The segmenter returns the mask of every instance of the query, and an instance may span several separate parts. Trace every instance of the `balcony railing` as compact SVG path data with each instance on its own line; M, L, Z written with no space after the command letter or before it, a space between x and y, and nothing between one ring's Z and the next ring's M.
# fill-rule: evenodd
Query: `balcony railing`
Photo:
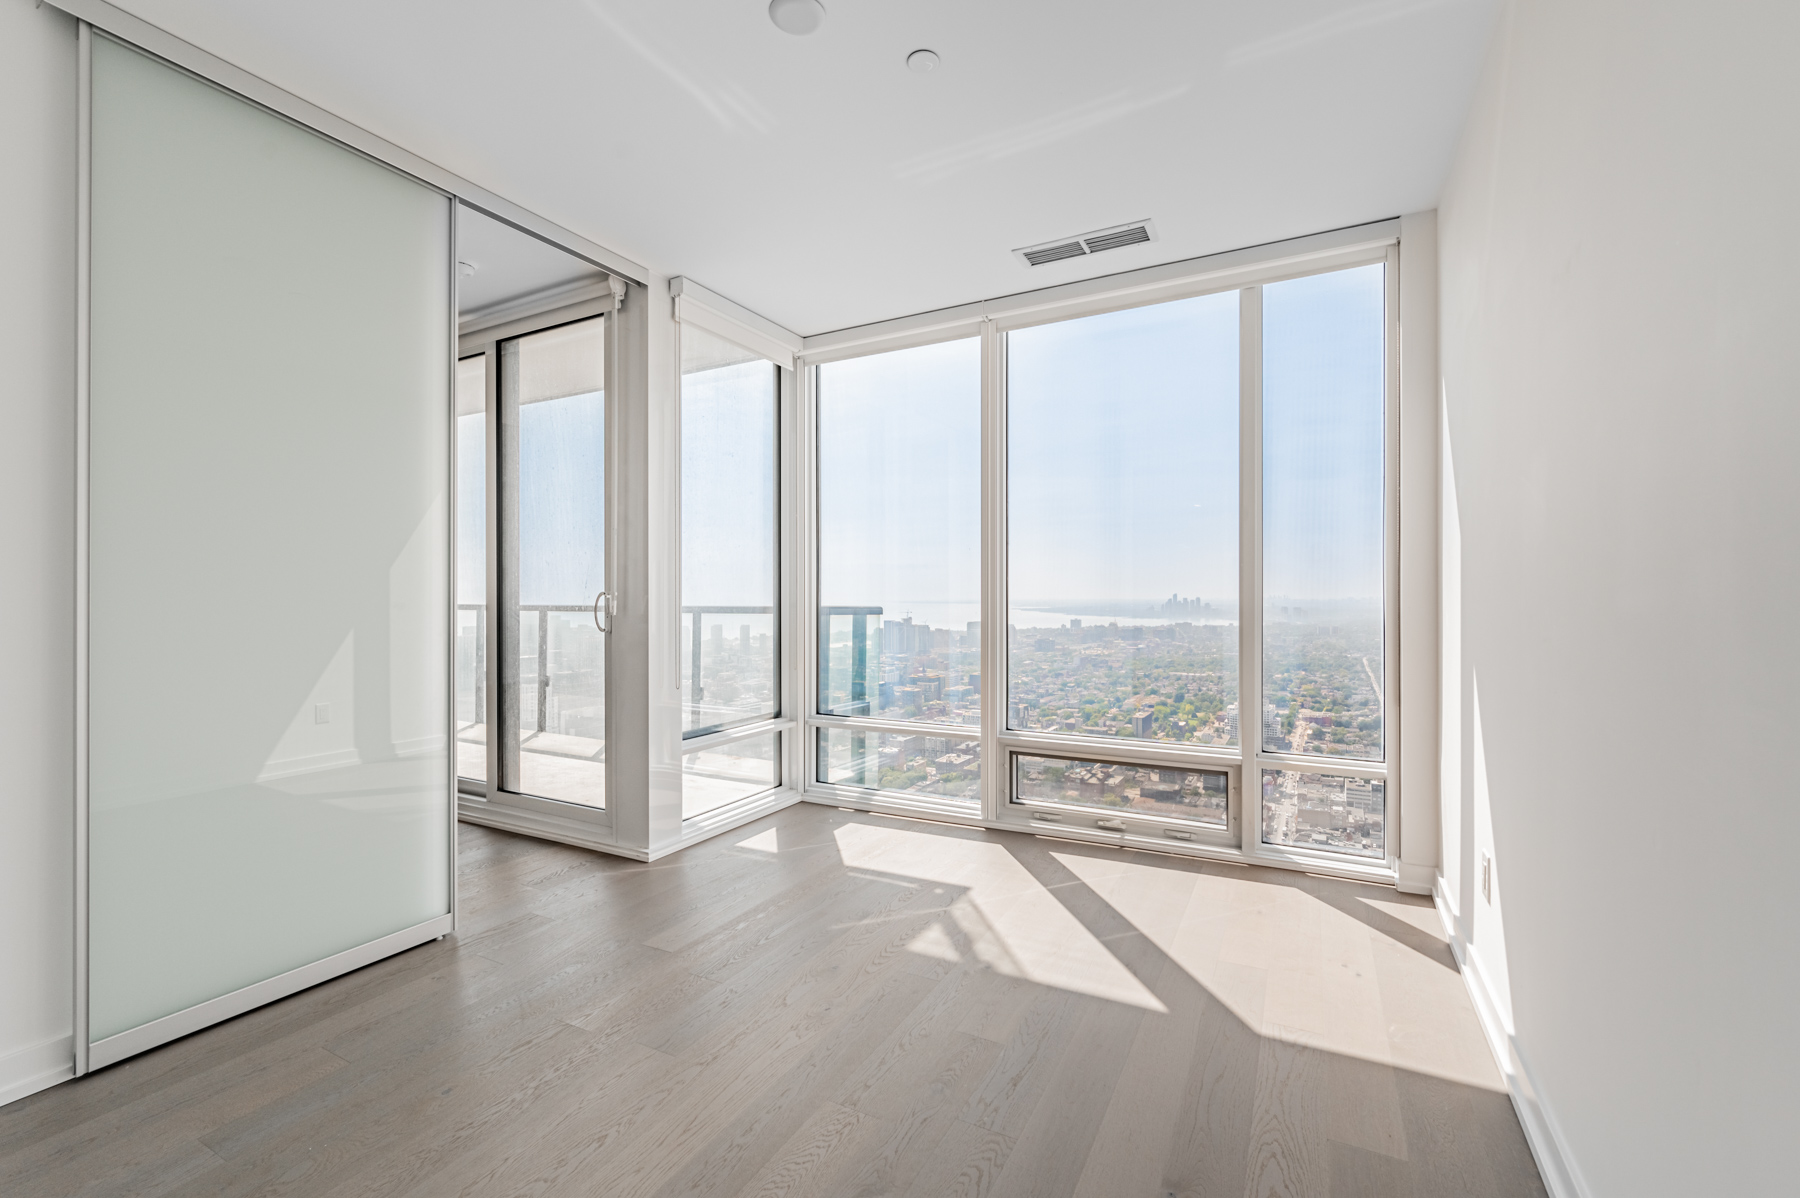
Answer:
M872 715L874 708L870 697L869 677L871 659L880 670L880 618L885 610L878 606L821 606L819 610L818 655L820 708L824 713L844 717ZM842 660L834 651L834 637L844 636ZM869 617L876 617L872 625Z
M532 643L522 648L518 681L522 692L529 685L535 692L533 704L522 706L521 716L530 711L531 721L521 720L521 732L551 732L551 712L561 698L591 698L595 707L603 703L603 681L596 676L603 668L603 657L590 668L553 668L553 661L562 648L553 643L551 620L552 613L592 613L591 605L520 604L521 634L525 631L525 617L534 617ZM462 645L466 630L458 621L457 702L459 724L476 724L486 722L490 652L487 607L483 604L457 604L457 611L474 613L472 640L466 659ZM584 729L591 736L595 729Z
M679 610L688 624L684 726L683 738L692 738L771 715L775 712L776 662L778 646L773 605L684 605ZM718 683L732 642L724 637L725 619L713 624L706 617L751 616L751 623L740 623L735 650L737 667L730 682ZM756 637L766 637L766 652L753 642ZM766 631L752 631L756 624L766 624ZM709 653L708 624L714 633Z

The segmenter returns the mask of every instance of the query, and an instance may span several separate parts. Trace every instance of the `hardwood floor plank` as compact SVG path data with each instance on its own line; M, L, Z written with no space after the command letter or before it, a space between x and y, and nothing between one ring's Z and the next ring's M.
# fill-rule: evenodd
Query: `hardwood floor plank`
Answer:
M905 1192L905 1198L988 1198L1012 1153L1013 1139L1000 1133L959 1121L953 1124L933 1162L915 1178L913 1185Z
M1304 1035L1297 1029L1271 1029L1260 1044L1245 1186L1245 1198L1328 1198L1330 1171L1321 1110L1321 1084L1325 1063L1324 1053L1297 1041Z

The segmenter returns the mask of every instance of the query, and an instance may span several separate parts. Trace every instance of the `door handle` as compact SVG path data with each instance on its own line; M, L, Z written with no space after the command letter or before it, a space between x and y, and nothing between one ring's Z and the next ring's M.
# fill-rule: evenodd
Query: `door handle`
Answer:
M604 633L610 633L611 598L609 592L601 591L597 595L593 605L594 619L597 631ZM606 607L606 621L604 626L601 621L601 610L603 602Z

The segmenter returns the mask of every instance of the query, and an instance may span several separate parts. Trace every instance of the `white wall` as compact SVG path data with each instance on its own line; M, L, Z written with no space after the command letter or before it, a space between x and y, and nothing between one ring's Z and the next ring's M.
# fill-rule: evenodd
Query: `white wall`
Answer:
M73 735L74 305L76 78L75 22L61 13L20 0L0 2L0 328L0 593L0 1019L0 1104L68 1076L71 1068Z
M1571 1177L1551 1179L1566 1192L1627 1196L1792 1193L1800 1068L1799 804L1790 757L1800 723L1800 235L1799 6L1774 0L1519 0L1508 7L1440 209L1444 403L1445 891L1523 1072L1526 1102L1546 1114ZM1494 854L1494 903L1480 896L1479 852Z

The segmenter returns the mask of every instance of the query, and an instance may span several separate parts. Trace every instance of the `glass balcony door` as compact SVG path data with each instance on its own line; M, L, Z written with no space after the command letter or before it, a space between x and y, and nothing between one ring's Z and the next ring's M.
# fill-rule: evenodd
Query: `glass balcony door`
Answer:
M610 605L607 559L607 403L604 382L604 317L595 316L498 342L498 618L493 622L499 666L499 790L598 810L606 808L607 670Z

